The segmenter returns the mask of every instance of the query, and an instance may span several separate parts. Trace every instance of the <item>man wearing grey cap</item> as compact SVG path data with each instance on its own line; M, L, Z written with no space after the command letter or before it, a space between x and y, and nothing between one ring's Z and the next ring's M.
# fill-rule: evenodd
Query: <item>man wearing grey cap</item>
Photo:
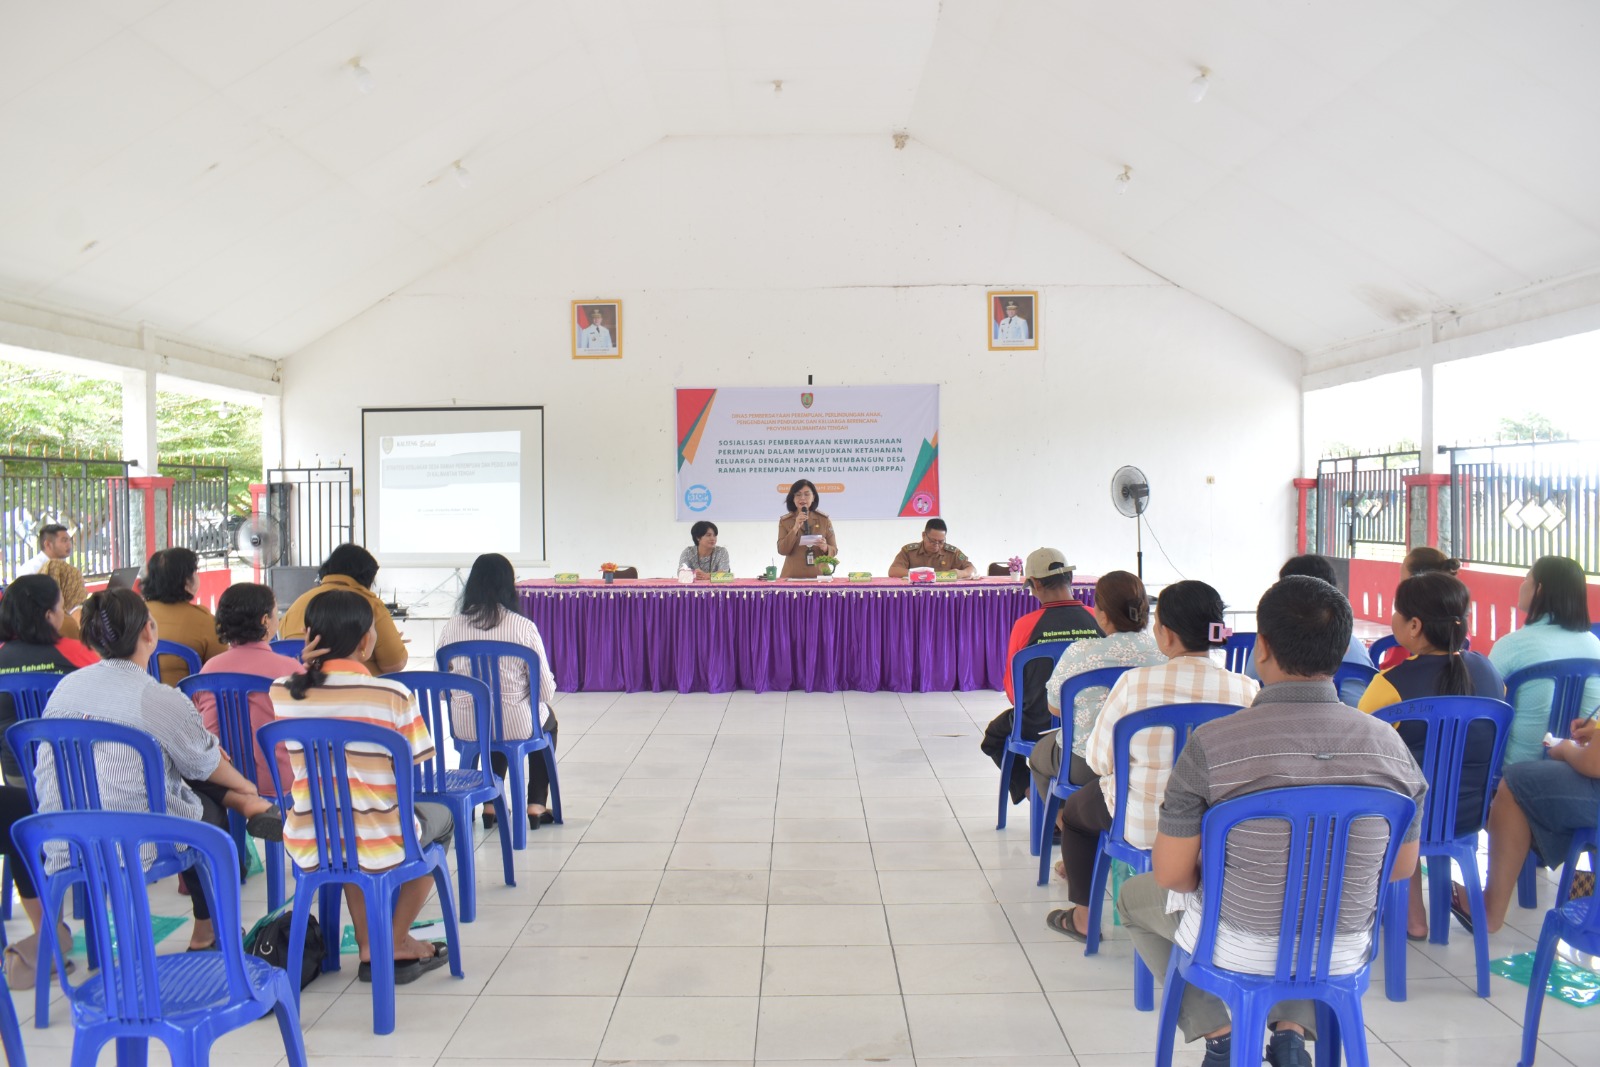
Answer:
M1008 698L1023 711L1022 739L1033 741L1051 725L1046 690L1053 664L1043 660L1032 663L1024 670L1023 695L1014 694L1009 663L1023 648L1042 643L1104 637L1090 612L1072 596L1071 581L1074 567L1058 549L1041 547L1028 555L1023 572L1028 585L1042 606L1018 619L1011 632L1006 655L1005 689ZM1012 725L1013 709L1006 709L987 726L981 750L1001 766ZM1020 803L1028 794L1030 775L1025 759L1014 759L1009 787L1013 803Z

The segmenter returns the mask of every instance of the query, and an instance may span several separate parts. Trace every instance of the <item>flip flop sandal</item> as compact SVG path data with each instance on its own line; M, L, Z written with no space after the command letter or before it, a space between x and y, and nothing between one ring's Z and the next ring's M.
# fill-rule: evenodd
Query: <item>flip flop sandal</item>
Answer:
M1469 910L1462 907L1457 897L1456 890L1461 890L1461 897L1466 895L1465 888L1457 884L1452 887L1451 902L1451 913L1466 932L1472 934L1474 930L1472 916Z
M278 806L272 806L266 811L258 813L247 820L246 827L248 835L267 841L281 842L283 837L283 816Z
M396 965L395 981L397 985L408 984L416 980L426 973L449 963L447 942L432 942L435 951L431 957L398 961Z
M1075 906L1070 908L1054 910L1047 915L1047 925L1053 930L1081 943L1087 943L1087 935L1078 931L1074 924L1073 913L1077 910Z

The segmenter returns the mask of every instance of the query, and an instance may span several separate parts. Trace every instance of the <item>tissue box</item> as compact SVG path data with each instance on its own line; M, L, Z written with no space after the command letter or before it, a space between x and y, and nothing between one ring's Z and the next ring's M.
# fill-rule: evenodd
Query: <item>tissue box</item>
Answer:
M578 584L580 579L578 573L556 573L553 580L557 584Z
M936 571L930 567L916 567L910 569L908 573L908 580L914 584L933 583L936 579Z

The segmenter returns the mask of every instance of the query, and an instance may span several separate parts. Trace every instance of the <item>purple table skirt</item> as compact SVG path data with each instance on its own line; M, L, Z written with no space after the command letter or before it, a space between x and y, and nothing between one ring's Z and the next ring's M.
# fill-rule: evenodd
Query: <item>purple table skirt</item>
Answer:
M1023 585L983 584L915 588L783 587L648 587L639 589L541 586L519 588L522 611L539 627L560 691L729 692L733 690L831 692L839 690L913 692L1002 689L1009 629L1018 618L1039 605Z

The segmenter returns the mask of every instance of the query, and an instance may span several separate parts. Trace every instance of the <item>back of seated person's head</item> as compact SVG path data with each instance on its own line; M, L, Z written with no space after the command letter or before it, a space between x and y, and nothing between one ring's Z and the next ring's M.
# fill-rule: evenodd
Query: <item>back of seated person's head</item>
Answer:
M463 588L459 605L459 614L464 615L476 629L490 630L501 621L507 611L515 612L518 607L514 567L507 558L499 554L484 554L475 559Z
M140 594L128 589L96 592L83 604L80 626L84 643L104 659L129 659L135 654L141 637L150 621L148 607Z
M146 601L165 603L184 603L193 600L193 592L188 588L190 580L196 576L198 569L198 557L193 550L181 546L160 550L152 555L147 563L146 572L141 584L141 592Z
M1095 585L1095 605L1105 617L1112 631L1136 633L1145 630L1149 620L1149 606L1148 595L1142 582L1135 574L1121 570L1113 570L1100 577Z
M1332 563L1327 557L1316 554L1305 554L1292 557L1283 564L1279 572L1279 579L1295 576L1306 576L1319 579L1337 587L1337 575Z
M215 619L218 636L223 643L232 646L264 641L269 630L266 618L276 612L276 598L268 586L252 583L236 583L223 592L218 601Z
M1544 556L1537 560L1529 572L1528 580L1532 582L1532 594L1527 614L1527 622L1532 623L1547 618L1555 625L1570 631L1581 632L1590 629L1591 621L1587 602L1588 589L1584 572L1576 561L1561 556Z
M1455 575L1460 571L1460 561L1447 555L1436 547L1420 546L1410 550L1402 561L1402 574L1407 577L1433 572Z
M0 600L0 641L17 641L30 644L53 645L60 639L60 633L47 617L62 597L58 583L51 577L40 574L19 577L6 587L4 596Z
M310 662L304 674L292 676L286 684L290 694L295 700L304 699L307 689L323 685L327 680L323 665L331 660L352 658L373 626L374 618L370 602L361 594L346 590L333 589L310 600L305 611L305 635L308 643L314 639L325 654Z
M1279 670L1292 677L1316 678L1331 677L1337 670L1348 649L1353 629L1353 614L1350 603L1337 588L1320 579L1305 575L1292 575L1271 586L1260 600L1257 610L1258 641L1266 644Z
M318 570L319 579L335 575L349 577L362 587L370 589L380 568L377 560L364 547L351 543L346 543L338 546L330 553Z
M1157 598L1157 622L1175 636L1186 652L1206 651L1221 643L1211 641L1212 627L1223 625L1225 605L1219 593L1206 583L1194 580L1185 580L1167 586Z

